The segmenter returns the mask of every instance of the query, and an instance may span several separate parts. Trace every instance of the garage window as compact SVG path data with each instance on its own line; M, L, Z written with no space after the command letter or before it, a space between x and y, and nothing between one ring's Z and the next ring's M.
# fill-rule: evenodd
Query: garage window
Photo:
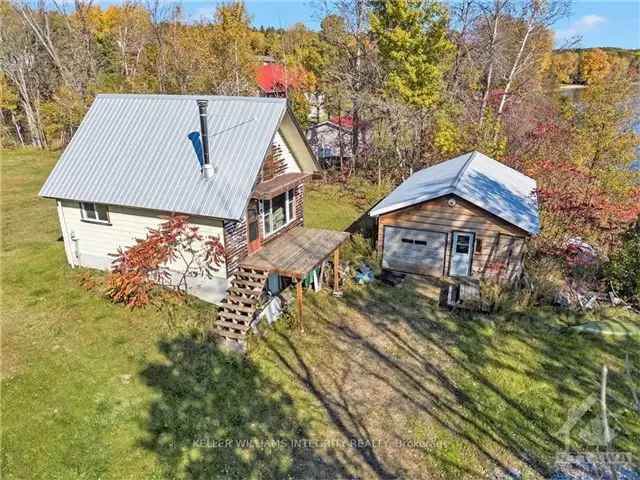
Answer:
M402 238L401 241L402 243L409 244L417 245L422 246L427 246L427 242L424 240L416 240L408 238Z

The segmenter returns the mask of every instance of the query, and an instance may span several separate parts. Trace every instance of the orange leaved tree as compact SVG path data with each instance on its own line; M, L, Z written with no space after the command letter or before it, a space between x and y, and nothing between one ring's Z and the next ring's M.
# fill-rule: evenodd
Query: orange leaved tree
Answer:
M115 303L122 303L131 308L141 307L149 304L151 291L159 285L173 289L181 293L186 293L188 286L188 278L202 276L210 279L224 261L224 248L219 237L202 235L197 227L189 224L189 217L182 215L176 215L170 217L156 229L149 229L145 239L138 239L135 244L125 249L119 248L114 260L112 270L107 279L107 294Z

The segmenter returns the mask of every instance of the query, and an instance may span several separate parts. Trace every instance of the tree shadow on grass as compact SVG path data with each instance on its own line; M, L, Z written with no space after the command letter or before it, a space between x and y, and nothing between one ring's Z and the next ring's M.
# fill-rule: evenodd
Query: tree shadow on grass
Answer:
M307 332L304 337L275 331L263 340L265 355L314 396L337 433L349 444L363 444L362 448L342 448L336 452L342 463L357 473L366 472L367 478L411 477L424 473L426 468L437 476L476 478L485 477L481 470L495 468L506 474L524 464L539 477L552 473L556 455L565 448L560 432L570 410L598 389L601 361L616 362L637 344L628 339L600 341L561 331L554 312L532 311L525 314L491 318L491 322L470 316L458 316L442 311L408 286L400 289L371 285L347 291L341 300L312 296L308 297ZM633 444L638 415L627 415L625 429L615 439L614 447L624 451L637 451ZM612 374L610 378L610 402L614 408L630 400L622 377ZM407 448L402 441L425 437L427 447ZM418 423L426 429L417 438L411 429ZM578 449L589 447L573 434L574 447ZM473 450L476 461L466 455Z
M184 336L162 342L158 346L166 361L147 365L141 373L143 380L159 394L151 405L146 427L148 438L143 441L143 446L156 454L168 478L210 479L219 478L284 478L297 476L302 472L312 472L315 478L336 478L344 475L344 470L336 459L321 457L304 443L307 438L306 428L296 420L296 414L292 400L263 375L250 361L235 354L222 351L212 343Z
M365 339L358 339L358 333L351 325L337 324L327 317L328 326L335 335L357 339L362 346L399 375L385 375L384 380L391 389L401 393L453 433L471 443L489 460L504 470L505 466L486 447L492 444L514 456L540 474L549 475L553 459L565 446L558 434L570 410L590 395L598 392L601 366L605 362L618 371L626 351L638 363L638 342L628 337L606 339L584 336L557 328L557 312L535 310L526 315L512 314L499 318L490 326L471 315L447 318L412 292L401 292L383 287L370 286L345 296L345 302L367 319L393 348L421 368L410 369L402 366L375 344ZM617 410L629 408L631 401L624 377L618 373L610 375L609 390L611 406ZM623 451L637 451L632 439L637 433L637 415L633 421L629 416L613 445ZM434 395L424 387L433 383L450 394L454 402L438 403ZM574 437L576 449L589 447ZM443 368L447 363L455 368Z

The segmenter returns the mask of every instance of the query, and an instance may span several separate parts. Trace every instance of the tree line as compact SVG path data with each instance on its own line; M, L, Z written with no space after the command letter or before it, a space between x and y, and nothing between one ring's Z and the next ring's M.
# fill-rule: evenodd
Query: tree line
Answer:
M627 75L634 81L640 80L640 51L628 51L616 49L593 48L595 49L568 49L555 52L552 58L552 66L553 74L558 81L563 84L576 84L587 85L604 81L609 77L612 72L620 72Z
M292 70L304 72L304 79L288 95L296 116L304 127L319 119L308 114L319 102L327 116L350 116L352 161L342 167L341 175L365 177L374 182L398 181L416 170L470 150L478 150L536 178L542 203L545 247L557 248L570 232L576 232L606 247L614 245L620 233L638 216L640 201L637 176L629 168L639 140L633 129L638 118L632 81L639 64L607 51L555 52L552 25L570 11L567 0L463 0L447 3L431 0L334 0L318 2L314 8L321 21L318 32L299 24L283 29L254 27L242 1L218 5L210 19L190 20L180 6L168 6L160 0L129 1L103 8L88 0L74 2L13 0L0 4L0 109L3 147L61 148L69 141L97 92L200 93L234 95L258 95L255 72L260 56L269 55ZM578 102L562 97L559 85L579 81L589 85Z

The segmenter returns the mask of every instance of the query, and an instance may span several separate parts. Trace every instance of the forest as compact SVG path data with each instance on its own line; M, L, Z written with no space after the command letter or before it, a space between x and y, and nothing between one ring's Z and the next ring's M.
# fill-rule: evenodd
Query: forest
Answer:
M544 227L532 251L563 255L567 238L580 236L607 253L625 252L625 239L631 238L640 210L639 174L630 167L639 148L637 94L640 60L638 52L609 49L576 50L571 43L556 51L551 26L570 12L570 1L462 0L450 3L427 0L335 0L311 5L322 20L316 32L299 23L285 29L255 28L243 2L221 3L209 17L193 20L178 6L156 0L124 2L103 8L89 0L68 2L13 0L0 4L0 129L3 148L61 149L68 143L97 92L201 93L225 95L258 95L255 72L261 57L270 56L300 78L296 86L287 92L292 107L303 128L330 116L349 117L352 124L352 161L344 163L336 174L344 180L358 178L380 185L395 185L412 172L470 150L478 150L537 179ZM579 102L562 95L562 84L583 84ZM320 107L324 118L314 118L309 112ZM619 275L629 277L628 266Z

